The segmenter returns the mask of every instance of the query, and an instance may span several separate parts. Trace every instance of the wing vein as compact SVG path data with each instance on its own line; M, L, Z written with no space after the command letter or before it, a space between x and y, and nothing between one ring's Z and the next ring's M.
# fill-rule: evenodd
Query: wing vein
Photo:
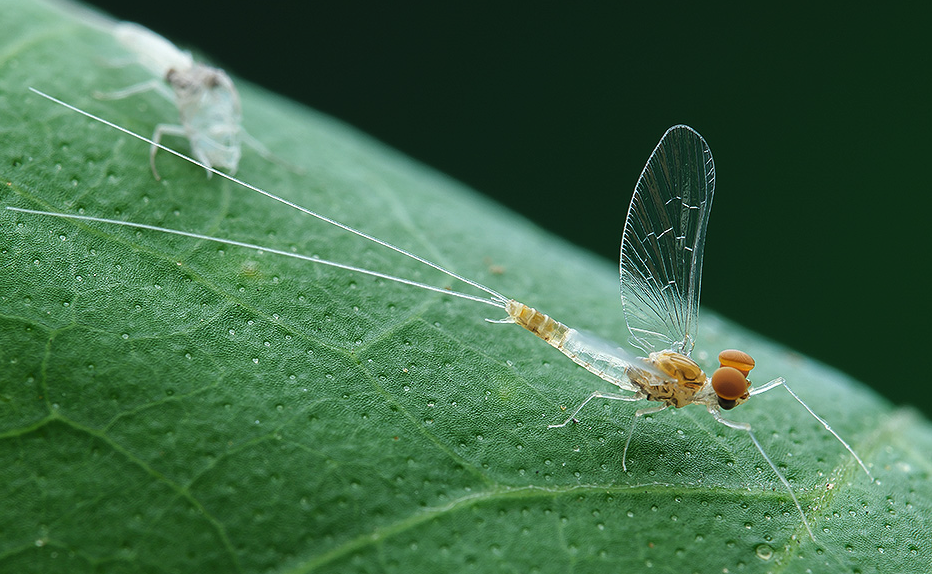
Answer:
M702 260L706 229L714 190L714 164L708 145L698 133L685 125L677 125L667 131L651 155L639 179L629 207L622 238L620 263L621 295L632 344L647 352L663 349L669 349L688 355L693 349L697 333Z

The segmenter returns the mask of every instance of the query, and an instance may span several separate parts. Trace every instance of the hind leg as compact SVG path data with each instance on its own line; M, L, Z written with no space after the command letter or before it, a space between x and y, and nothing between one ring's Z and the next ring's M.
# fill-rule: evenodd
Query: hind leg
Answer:
M576 416L591 400L598 398L602 398L610 400L633 401L637 401L643 398L640 394L628 395L618 395L606 393L599 391L595 391L579 405L563 423L558 424L548 425L548 428L561 428L572 422L576 421Z

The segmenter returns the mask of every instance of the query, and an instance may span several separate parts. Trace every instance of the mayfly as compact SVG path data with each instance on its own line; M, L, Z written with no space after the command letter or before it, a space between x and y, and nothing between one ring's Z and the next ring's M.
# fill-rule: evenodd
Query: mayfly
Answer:
M150 165L156 180L160 178L154 161L163 135L186 137L190 143L193 156L207 168L208 177L214 172L210 168L226 168L232 173L236 173L241 155L241 143L246 141L263 155L271 154L243 130L240 98L232 80L222 69L196 62L190 52L180 49L160 35L140 25L130 22L120 22L113 25L112 33L116 39L134 54L134 59L157 77L114 92L96 92L96 97L103 99L120 99L153 90L171 101L178 108L180 124L158 124L152 137L155 144L150 147Z
M701 271L704 243L715 183L715 172L711 152L703 137L686 125L676 125L667 130L653 151L637 182L624 225L620 258L621 300L632 343L648 355L639 358L617 345L583 331L573 329L516 300L396 246L267 192L99 117L33 89L39 95L193 163L235 183L413 259L484 292L486 296L476 296L345 264L241 242L144 224L95 217L8 207L13 211L150 230L264 251L356 272L490 305L505 311L507 318L491 322L517 324L547 342L579 365L627 394L597 390L580 403L566 420L549 428L565 427L593 400L651 401L659 404L635 411L622 456L623 469L637 420L644 415L691 404L703 405L717 422L745 433L788 492L811 538L815 539L808 521L790 484L764 450L748 423L727 420L722 413L746 402L751 397L781 386L840 442L873 481L867 466L846 442L787 386L781 377L754 388L748 378L755 361L743 351L725 350L719 354L720 367L709 377L690 356L697 338Z

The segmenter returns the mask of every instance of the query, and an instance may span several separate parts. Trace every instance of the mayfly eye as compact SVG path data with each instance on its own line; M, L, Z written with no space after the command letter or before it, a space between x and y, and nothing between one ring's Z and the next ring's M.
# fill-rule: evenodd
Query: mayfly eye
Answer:
M731 367L741 372L746 378L750 370L754 369L755 363L753 358L743 351L731 349L721 351L719 357L720 367Z
M748 382L744 374L736 368L728 366L724 366L716 370L712 376L712 387L716 394L722 399L730 401L738 399L746 393L748 388Z

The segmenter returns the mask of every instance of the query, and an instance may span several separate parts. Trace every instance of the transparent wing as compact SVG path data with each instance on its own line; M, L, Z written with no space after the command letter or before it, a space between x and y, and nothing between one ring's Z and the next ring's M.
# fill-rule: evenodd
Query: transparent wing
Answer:
M697 332L702 261L706 229L712 202L715 179L713 159L706 141L693 129L684 125L677 125L667 130L650 157L638 181L627 215L621 245L620 265L621 297L632 344L648 352L666 348L689 356L694 346Z

